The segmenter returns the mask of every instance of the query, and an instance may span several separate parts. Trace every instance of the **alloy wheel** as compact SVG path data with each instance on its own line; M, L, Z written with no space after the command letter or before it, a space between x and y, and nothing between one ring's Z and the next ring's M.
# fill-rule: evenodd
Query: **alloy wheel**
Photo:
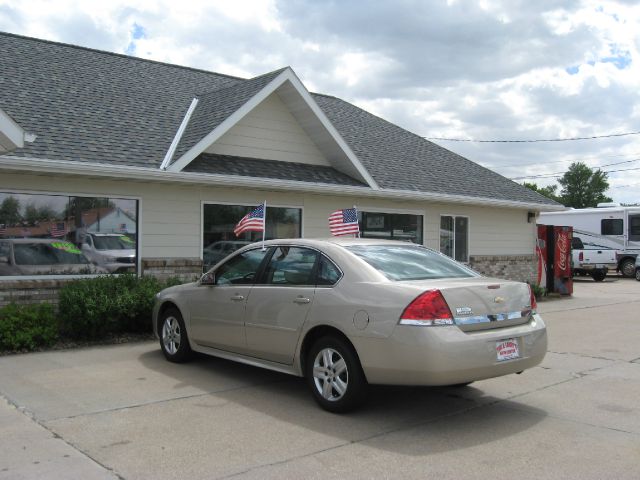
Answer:
M339 401L346 393L348 388L349 376L346 362L339 352L332 348L327 347L319 351L314 360L313 371L313 378L315 386L318 392L323 398L329 401Z
M168 316L163 323L162 334L162 340L166 351L171 355L175 355L179 351L181 340L181 331L178 319L173 316Z

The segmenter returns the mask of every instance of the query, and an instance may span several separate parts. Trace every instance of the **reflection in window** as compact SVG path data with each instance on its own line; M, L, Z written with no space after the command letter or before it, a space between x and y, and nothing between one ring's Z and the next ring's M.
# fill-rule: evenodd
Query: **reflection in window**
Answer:
M269 284L284 285L315 285L315 280L312 275L317 255L315 251L309 249L296 247L281 246L276 247L265 272L265 283Z
M408 241L419 244L423 243L422 229L423 217L420 215L400 214L396 214L373 212L358 212L361 232L361 237L366 238L374 238L400 240Z
M233 232L235 226L245 215L256 206L205 204L203 208L203 267L205 271L209 269L231 253L248 244L262 240L262 232L245 232L240 237L236 237ZM286 238L299 238L301 234L301 209L297 208L267 207L266 216L266 230L265 239Z
M219 267L215 272L216 284L222 285L235 284L254 284L260 265L268 251L259 248L244 252L234 257Z
M134 200L106 197L91 197L14 193L0 192L0 276L63 274L110 273L136 272L138 202Z
M440 235L440 252L460 262L468 262L468 218L459 216L441 216Z
M322 255L320 259L318 270L317 281L317 285L333 285L341 278L341 273L333 263L323 255Z

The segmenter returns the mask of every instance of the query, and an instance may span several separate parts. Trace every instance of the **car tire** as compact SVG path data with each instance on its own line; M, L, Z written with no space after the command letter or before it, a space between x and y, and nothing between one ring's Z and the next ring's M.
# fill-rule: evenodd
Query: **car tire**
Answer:
M640 281L640 269L637 269L635 273L635 277L637 281Z
M594 281L597 282L601 282L606 278L606 274L601 270L595 270L597 271L593 271L591 275Z
M633 278L635 273L635 260L633 259L628 258L624 260L620 263L620 265L619 270L625 278Z
M314 343L307 355L305 369L305 377L315 399L322 408L333 413L342 413L352 410L362 404L365 399L368 386L365 376L356 353L351 345L340 337L327 336L321 338Z
M192 353L183 319L179 311L175 308L169 308L162 313L158 322L158 334L160 338L160 345L165 358L169 361L176 363L182 363L191 359Z

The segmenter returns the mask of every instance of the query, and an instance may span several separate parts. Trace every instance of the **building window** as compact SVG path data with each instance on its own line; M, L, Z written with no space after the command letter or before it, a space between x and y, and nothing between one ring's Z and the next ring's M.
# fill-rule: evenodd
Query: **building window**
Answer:
M93 197L0 192L0 277L15 276L72 275L118 273L135 273L137 269L138 200L109 197Z
M440 252L460 262L468 262L468 218L460 216L441 216L440 235Z
M400 240L408 241L419 244L423 244L423 217L419 215L370 212L358 212L361 233L361 237L366 238L374 238Z
M629 218L629 241L640 241L640 215L631 215L627 218Z
M601 219L601 235L623 235L623 219Z
M214 204L204 204L203 209L203 267L205 271L210 268L232 252L251 243L262 240L262 232L246 232L237 238L233 232L235 225L248 213L257 206ZM301 238L301 228L302 210L298 208L274 207L267 206L265 239L288 238Z

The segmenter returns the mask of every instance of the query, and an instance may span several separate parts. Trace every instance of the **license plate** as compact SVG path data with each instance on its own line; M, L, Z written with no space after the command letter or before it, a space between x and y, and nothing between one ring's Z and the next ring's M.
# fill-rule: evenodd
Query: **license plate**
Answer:
M518 343L515 338L511 338L496 342L497 361L503 361L518 358L520 357Z

